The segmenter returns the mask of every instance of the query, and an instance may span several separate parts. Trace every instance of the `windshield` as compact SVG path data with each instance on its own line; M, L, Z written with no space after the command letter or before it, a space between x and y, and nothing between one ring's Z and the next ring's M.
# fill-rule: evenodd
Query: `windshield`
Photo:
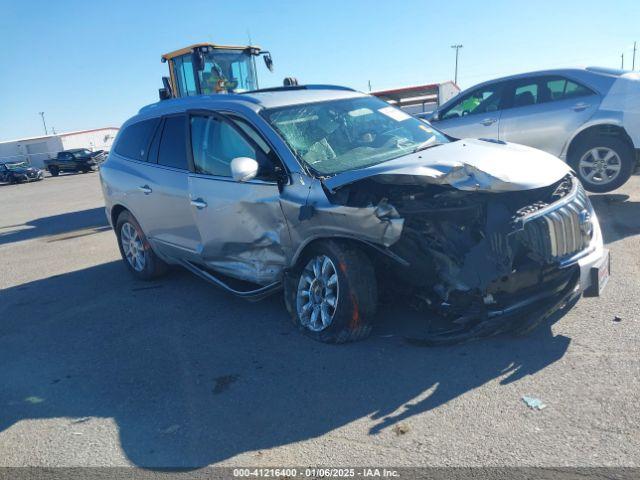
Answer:
M76 158L77 158L90 155L91 153L89 150L85 149L82 150L74 151L73 150L72 155Z
M262 113L280 134L298 158L320 175L330 175L378 164L410 153L416 150L448 142L445 136L428 125L381 100L373 97L357 98L318 103L302 104L267 110Z
M198 72L201 88L203 94L213 94L221 91L236 92L242 92L259 88L256 81L255 65L253 56L241 50L227 50L217 49L209 52L204 55L204 61L203 70Z
M18 162L16 163L6 163L5 166L10 170L15 170L27 168L30 166L27 162Z

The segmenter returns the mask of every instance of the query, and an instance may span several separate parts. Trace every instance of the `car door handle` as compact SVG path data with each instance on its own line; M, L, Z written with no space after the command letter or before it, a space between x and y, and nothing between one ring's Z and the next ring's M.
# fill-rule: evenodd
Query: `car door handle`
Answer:
M199 209L203 209L207 207L208 204L201 198L197 198L199 199L192 199L189 203Z
M590 104L589 104L582 102L573 106L573 110L577 112L583 111L590 107Z
M139 186L138 189L140 191L146 195L152 193L152 189L147 185L143 185L145 186Z
M485 126L489 126L493 124L497 121L495 118L486 118L479 122Z

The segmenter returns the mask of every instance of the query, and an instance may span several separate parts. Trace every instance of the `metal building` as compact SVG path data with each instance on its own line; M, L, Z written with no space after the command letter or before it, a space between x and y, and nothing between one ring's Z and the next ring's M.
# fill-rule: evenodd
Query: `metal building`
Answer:
M459 93L460 89L453 81L447 81L446 82L397 88L388 90L374 91L370 93L406 111L411 114L425 113L433 111L440 105Z
M101 150L109 151L119 129L115 127L106 127L97 129L61 133L38 137L34 137L0 142L0 163L14 161L21 161L28 160L33 166L43 168L45 159L55 157L59 151L77 148L86 148L92 151Z

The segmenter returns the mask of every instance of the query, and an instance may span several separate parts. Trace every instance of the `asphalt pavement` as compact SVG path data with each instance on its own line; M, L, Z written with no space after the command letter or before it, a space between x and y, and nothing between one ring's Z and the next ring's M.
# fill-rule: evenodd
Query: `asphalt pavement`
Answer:
M426 324L425 315L400 302L383 306L371 338L359 343L335 346L321 344L299 334L286 315L280 295L255 304L237 299L178 269L151 284L135 280L121 262L113 233L106 223L97 173L49 177L38 183L0 187L0 466L73 466L200 467L208 465L259 466L312 465L481 466L640 466L640 258L640 177L636 176L614 194L592 195L612 257L612 277L602 297L584 299L554 324L543 325L527 337L500 337L452 347L427 348L410 344L405 338L419 335ZM541 400L547 408L534 411L522 401L523 395Z

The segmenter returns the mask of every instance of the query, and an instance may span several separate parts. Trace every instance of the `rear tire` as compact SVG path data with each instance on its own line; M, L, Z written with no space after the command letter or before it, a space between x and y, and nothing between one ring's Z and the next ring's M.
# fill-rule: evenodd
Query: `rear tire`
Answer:
M313 246L299 262L300 266L288 275L285 284L286 304L293 321L301 331L315 340L326 343L342 343L360 340L367 337L371 332L373 319L377 309L377 287L375 273L372 263L363 251L349 244L335 241L326 241Z
M121 255L126 266L137 278L144 280L152 280L162 275L166 272L168 267L166 263L158 257L152 249L137 220L127 211L123 211L118 217L115 230Z
M57 176L59 175L59 171L57 167L51 167L50 166L49 171L52 176Z
M634 151L625 141L619 138L600 135L589 137L579 142L573 150L569 163L576 172L585 189L595 193L604 193L612 191L623 185L630 177L634 168Z

